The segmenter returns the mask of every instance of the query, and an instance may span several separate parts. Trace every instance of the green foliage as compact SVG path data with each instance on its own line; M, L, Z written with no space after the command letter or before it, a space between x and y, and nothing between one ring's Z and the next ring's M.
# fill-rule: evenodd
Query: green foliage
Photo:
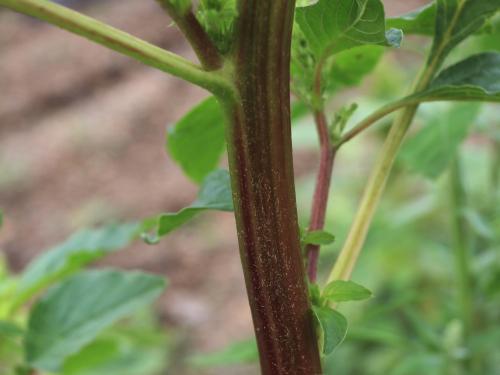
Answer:
M372 294L369 290L362 286L356 283L349 281L336 280L329 283L324 289L322 294L322 298L327 301L336 302L358 301L363 300L370 298Z
M171 157L179 163L186 175L199 183L211 172L216 169L225 147L225 128L224 124L225 120L223 114L219 105L214 97L209 97L196 106L169 130L167 137L167 149Z
M14 305L21 304L38 292L56 282L76 272L86 265L124 247L137 237L140 231L140 225L136 223L126 223L124 224L114 224L98 229L85 229L76 233L63 243L44 253L33 261L27 268L21 277L17 291L17 295Z
M500 338L500 330L490 328L497 325L500 306L498 283L500 279L498 199L500 152L494 135L491 145L483 141L487 121L497 125L498 108L488 120L483 118L487 105L467 104L433 108L433 114L424 118L425 126L405 144L399 159L410 169L434 180L446 171L475 123L482 123L481 148L492 148L488 164L475 164L468 152L464 159L473 166L466 180L475 186L481 169L489 166L488 188L477 191L466 185L464 204L458 210L467 237L468 264L459 264L473 277L471 305L474 321L468 322L459 303L450 303L457 291L453 267L442 266L457 263L446 226L449 219L441 186L400 171L393 183L392 199L372 228L359 275L363 282L377 290L377 298L367 302L364 310L342 305L342 314L329 305L368 299L373 293L355 282L335 280L322 288L317 284L309 284L309 293L326 364L325 372L339 375L373 373L404 375L469 373L469 363L477 361L483 374L493 373L500 365L491 353ZM153 243L206 210L233 211L229 174L216 169L225 147L224 114L213 96L197 105L172 128L167 137L167 151L193 181L201 184L198 197L191 205L175 213L168 213L137 223L109 226L101 229L81 231L37 259L16 279L0 265L0 298L9 302L0 304L0 372L31 374L33 369L69 375L145 375L160 373L164 368L166 336L152 327L121 325L117 321L150 302L162 292L164 282L156 276L110 271L79 272L84 266L129 244L142 231L154 231L144 238ZM434 37L420 91L400 100L405 105L434 100L500 102L500 54L483 50L499 50L499 0L437 0L414 12L387 20L381 0L301 0L297 2L291 61L292 88L302 106L295 106L291 117L304 115L304 106L315 111L327 109L329 96L344 88L356 86L378 66L389 46L400 46L402 32ZM237 1L203 0L196 2L196 16L230 67ZM230 69L208 74L181 59L133 39L133 52L148 52L147 58L139 54L140 59L198 83L224 76ZM192 364L200 368L257 361L258 353L254 339L234 344L216 353L193 357ZM349 120L381 100L362 101L358 112L350 97L347 103L335 103L334 111L325 114L332 142L338 142ZM341 180L338 187L349 191L334 213L335 233L352 222L352 196L361 186L352 187ZM301 239L303 244L330 245L335 239L330 233L321 230L306 233ZM415 73L405 66L405 72L398 72L398 59L385 59L381 69L390 79L400 73L405 83ZM102 42L102 27L92 28L93 22L79 19L88 28L83 34ZM166 0L182 14L193 7L190 0ZM110 31L115 48L130 41L117 31ZM461 51L455 48L470 35L475 35L473 48L465 44ZM27 5L7 0L1 2L22 11ZM441 71L441 66L449 54L456 63ZM390 166L377 177L383 187ZM56 12L47 18L63 23ZM396 97L396 84L388 92ZM26 304L34 298L32 311ZM44 296L44 289L56 283ZM348 332L346 314L352 327ZM464 294L459 284L457 294Z
M327 70L326 85L326 90L333 92L337 91L342 88L347 87L356 86L360 84L365 76L372 72L379 62L384 52L384 47L367 45L354 48L338 53L331 62L330 69Z
M436 59L436 57L439 64L449 53L455 47L469 36L481 29L489 17L493 16L500 8L500 0L484 0L480 1L474 0L437 0L437 8L434 41L429 60Z
M77 352L96 337L99 332L121 318L152 302L164 290L165 284L163 278L139 273L130 273L107 270L102 271L90 271L72 277L63 283L53 288L35 304L30 315L26 337L26 361L35 368L47 371L59 371L65 359L69 356Z
M313 305L321 306L323 303L323 301L321 297L321 291L319 285L315 283L309 283L308 286L309 295L311 302L312 306Z
M492 52L486 52L469 57L462 61L449 67L440 73L427 89L412 96L426 101L449 100L471 100L496 102L500 101L500 53Z
M222 54L230 52L232 46L234 35L234 25L237 14L236 4L236 0L200 0L197 14L198 18L206 31Z
M317 230L319 231L310 231L306 232L302 238L302 244L324 245L328 245L334 242L335 240L335 236L327 232L322 230Z
M0 337L3 339L11 339L17 337L22 336L23 332L23 330L17 325L9 321L4 321L0 320Z
M340 51L367 44L384 45L388 42L385 33L385 17L383 4L378 0L338 0L334 1L320 0L315 5L296 9L296 20L309 44L317 60L321 60Z
M477 104L462 104L449 107L448 110L436 112L427 120L427 125L416 135L407 141L403 148L400 157L403 162L412 170L432 179L439 177L448 167L459 146L467 136L471 127L479 114L480 106Z
M237 342L231 344L219 351L206 354L199 354L192 357L190 361L193 366L198 368L217 367L246 363L252 363L258 361L258 352L256 342L254 338Z
M155 233L152 235L144 233L143 238L149 243L156 243L160 237L164 236L187 222L197 215L207 210L232 211L233 207L229 173L224 170L218 170L208 175L201 186L198 194L198 198L189 206L175 213L168 213L162 214L157 218L148 221L148 226L155 226Z
M404 34L418 34L430 36L434 35L436 20L436 3L430 3L421 8L398 17L387 19L387 27L395 28L403 30Z
M348 324L346 319L342 314L335 310L328 307L313 306L312 308L319 327L319 339L321 352L325 355L331 354L345 339L347 332Z
M292 44L292 59L291 70L293 90L299 98L314 108L322 105L323 95L331 94L342 88L359 84L363 78L374 69L382 55L384 49L376 46L399 46L402 39L402 34L399 30L393 29L386 31L384 10L383 5L379 0L361 1L349 0L341 0L333 1L321 0L309 6L298 8L296 12L296 22ZM315 92L318 88L318 77L320 77L321 98Z
M63 375L141 375L161 373L169 364L168 349L169 343L165 334L152 325L147 325L142 322L146 318L141 314L126 325L120 325L106 331L75 355L71 356L65 361L62 372Z

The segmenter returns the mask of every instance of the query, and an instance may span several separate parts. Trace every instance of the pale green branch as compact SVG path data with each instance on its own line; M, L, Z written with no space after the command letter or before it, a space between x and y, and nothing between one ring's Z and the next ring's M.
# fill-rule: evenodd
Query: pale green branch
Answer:
M147 65L151 66L208 90L216 94L223 95L231 86L223 76L215 72L207 72L197 65L179 56L99 21L67 8L46 0L0 0L0 5L58 26L66 30L84 37L116 51L140 61Z

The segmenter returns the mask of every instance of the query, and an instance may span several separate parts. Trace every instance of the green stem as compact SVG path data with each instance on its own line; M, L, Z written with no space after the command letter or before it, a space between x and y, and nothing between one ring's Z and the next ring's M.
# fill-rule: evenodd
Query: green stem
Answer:
M460 159L456 156L452 163L450 171L450 195L452 236L458 286L461 316L466 336L470 333L472 321L473 299L469 254L469 239L467 233L467 226L463 214L465 206L465 190L463 184L461 173Z
M411 98L404 98L400 100L385 105L368 116L357 124L349 131L345 134L337 144L337 147L339 147L350 140L355 137L375 123L386 116L400 109L410 105L418 104L420 101L419 99L409 97Z
M402 108L431 102L452 101L456 102L459 101L473 101L478 100L473 97L462 96L453 98L453 99L421 95L415 94L387 104L378 109L355 125L352 129L345 133L335 146L338 148L351 140L383 118L392 113Z
M409 127L413 120L419 105L420 104L416 103L406 106L404 109L396 118L391 128L383 147L381 154L376 163L365 190L358 210L343 248L328 278L328 283L334 280L349 280L366 238L368 230L381 197L391 170L398 152ZM414 87L413 93L420 92L427 87L435 73L437 64L429 64L422 72ZM382 110L381 114L387 112Z
M207 72L191 62L181 57L92 18L47 0L0 0L0 5L16 11L51 23L71 32L82 36L123 54L136 59L148 65L178 77L199 86L219 95L226 95L228 91L232 91L231 86L223 76L213 72Z
M500 205L500 139L496 138L493 142L492 149L493 159L492 164L491 181L492 201L492 205L493 215L495 215L497 210Z

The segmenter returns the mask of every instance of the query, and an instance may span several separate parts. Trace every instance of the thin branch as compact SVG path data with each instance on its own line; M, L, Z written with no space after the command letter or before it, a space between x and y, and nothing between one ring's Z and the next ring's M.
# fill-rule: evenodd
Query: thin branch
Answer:
M174 21L191 45L201 63L206 70L214 70L219 69L222 65L222 58L216 47L199 22L191 8L184 13L180 13L172 4L169 0L157 0L162 7Z
M468 97L466 96L450 98L445 98L429 96L422 96L417 93L394 102L385 105L374 112L355 125L351 130L344 134L340 140L336 144L337 148L338 148L352 139L367 129L386 116L400 109L424 103L446 101L481 101L474 97Z
M220 75L205 71L195 64L183 58L106 24L67 8L46 0L0 0L0 5L16 11L51 23L73 33L77 34L123 54L136 59L148 65L178 77L220 95L232 89L230 84Z
M451 216L452 239L453 243L457 281L459 292L459 303L461 311L461 318L464 326L465 336L470 335L472 322L473 308L473 296L470 265L470 239L468 233L467 227L463 213L466 206L466 193L463 183L460 158L457 153L451 163L449 180Z
M322 230L324 226L327 207L328 203L332 172L336 153L336 149L332 143L328 126L328 122L324 110L324 102L322 96L322 76L325 59L321 59L318 63L315 70L314 85L314 105L316 108L314 111L314 117L320 144L320 160L312 206L309 231L313 231ZM307 267L308 275L310 282L316 282L320 246L313 244L307 244L305 250L308 258Z
M420 100L415 103L405 102L405 109L396 118L384 143L382 151L373 169L363 194L360 205L350 229L345 243L329 276L327 283L336 280L348 280L351 276L365 240L374 215L386 185L386 183L399 150L418 109ZM413 93L419 93L426 89L435 74L437 67L436 65L427 65L418 78L414 86ZM401 102L396 102L391 111L396 110L398 106L403 106ZM413 101L414 95L405 98ZM380 111L380 114L385 113L388 111ZM374 119L378 117L374 115ZM367 124L373 122L368 121Z
M324 226L332 174L336 152L336 148L332 146L328 130L326 117L323 111L315 111L314 115L318 133L320 140L320 160L314 195L309 227L309 231L322 230ZM317 269L320 245L308 244L306 247L306 252L308 259L308 265L307 269L310 282L316 282L317 276Z
M337 143L337 147L339 147L352 139L384 117L404 107L415 103L404 98L404 99L388 104L382 107L374 112L354 126L352 129L342 136L341 140Z

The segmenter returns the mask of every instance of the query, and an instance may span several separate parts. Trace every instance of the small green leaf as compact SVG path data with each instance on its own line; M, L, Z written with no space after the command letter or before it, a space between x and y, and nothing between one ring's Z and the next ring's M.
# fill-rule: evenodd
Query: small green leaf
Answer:
M412 12L396 17L387 19L387 26L393 28L402 29L405 34L416 34L432 36L434 34L436 19L436 3L431 3Z
M56 372L60 370L62 365L67 357L77 352L96 337L101 331L119 319L124 317L155 300L162 292L165 286L165 282L163 278L136 272L121 272L110 270L99 270L86 272L76 275L53 288L35 304L30 315L25 343L26 359L31 366L37 369L50 372Z
M385 14L383 5L380 0L320 0L314 5L296 9L296 20L316 57L319 60L335 53L358 46L369 44L382 45L387 44L385 22Z
M430 60L439 57L438 62L442 61L448 55L450 51L469 36L481 29L487 20L495 14L500 8L500 0L437 0L437 9L434 42L430 56Z
M191 357L190 362L195 366L200 368L215 367L247 363L253 363L258 361L258 348L254 337L250 339L233 343L221 350L206 354L199 354Z
M320 329L320 333L319 337L321 350L324 355L328 355L332 353L338 345L340 345L346 337L348 325L346 318L339 312L328 307L323 307L313 306L312 309Z
M360 285L351 281L336 280L329 283L324 289L322 295L322 299L330 301L337 302L358 301L367 299L371 297L372 295L371 291Z
M321 292L318 284L314 283L309 283L308 285L309 295L312 305L319 306L321 306L322 302L321 297Z
M148 224L143 225L149 229L156 227L154 235L144 233L143 238L150 243L156 243L160 237L164 236L187 222L197 215L207 210L233 211L233 206L229 172L223 170L217 170L208 175L205 179L198 194L198 198L189 206L175 213L170 213L162 214L156 218L147 220Z
M233 43L234 35L234 24L237 14L236 0L200 0L197 11L197 17L205 30L218 49L220 53L225 54L230 52Z
M167 134L167 148L169 153L174 160L179 163L185 173L196 182L200 182L211 172L216 168L223 153L225 148L225 124L224 116L219 104L214 97L209 97L196 106L169 130Z
M125 223L123 224L114 224L96 229L84 229L74 234L61 244L44 253L33 261L22 274L19 286L17 292L17 303L22 303L32 295L58 281L62 278L78 271L85 265L97 260L108 254L124 247L137 237L140 231L140 225L137 223Z
M452 106L446 111L437 111L428 121L427 125L419 132L405 143L400 155L400 159L407 165L410 170L421 174L431 179L439 177L447 168L456 152L458 147L466 137L474 121L479 113L480 107L477 103L470 103L466 104L457 104Z
M321 230L317 230L319 231L314 231L306 232L302 239L302 240L304 244L323 245L328 245L334 242L336 237L328 232Z

